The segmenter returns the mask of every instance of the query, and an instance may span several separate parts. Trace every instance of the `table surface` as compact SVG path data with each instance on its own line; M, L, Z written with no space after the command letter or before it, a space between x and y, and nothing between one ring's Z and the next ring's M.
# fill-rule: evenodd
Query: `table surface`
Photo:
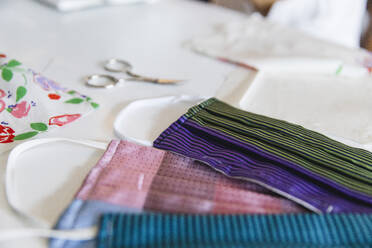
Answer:
M194 53L182 45L193 36L208 32L212 24L243 19L244 15L224 8L190 0L161 0L152 4L146 4L111 6L68 13L61 13L35 1L25 0L2 0L0 4L0 20L2 24L2 38L0 42L1 52L20 61L27 66L62 84L91 96L96 102L100 103L100 108L86 117L69 125L38 137L67 137L77 139L82 138L108 142L115 137L113 133L113 121L120 110L133 100L147 98L181 94L202 95L212 95L216 92L226 76L234 67ZM43 145L22 154L18 160L16 177L17 185L17 194L20 200L19 205L29 213L53 222L71 200L85 176L103 152L92 149L66 143L57 143L52 145ZM184 84L177 86L160 86L151 84L129 83L113 90L92 89L85 87L82 79L89 74L103 72L100 62L113 57L123 58L131 62L136 72L148 75L187 79ZM29 223L12 212L7 203L4 191L4 176L0 176L0 231L11 228L31 227ZM47 247L46 239L30 238L0 243L0 247ZM0 174L4 175L8 153L0 154Z

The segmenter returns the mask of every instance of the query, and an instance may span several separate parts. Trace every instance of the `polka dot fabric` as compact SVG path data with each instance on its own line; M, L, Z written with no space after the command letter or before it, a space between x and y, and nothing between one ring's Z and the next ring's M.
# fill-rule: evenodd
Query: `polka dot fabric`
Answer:
M214 170L201 162L170 152L131 143L127 141L112 141L103 157L91 171L77 194L77 198L81 200L94 200L145 211L189 213L291 213L304 211L302 208L288 200L274 194L260 186L243 180L231 179Z

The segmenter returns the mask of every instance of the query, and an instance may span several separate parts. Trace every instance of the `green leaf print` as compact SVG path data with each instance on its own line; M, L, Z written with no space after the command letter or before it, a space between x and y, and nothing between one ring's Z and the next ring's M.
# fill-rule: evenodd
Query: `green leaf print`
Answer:
M5 81L10 82L13 77L13 72L5 67L5 68L2 69L2 77Z
M94 108L98 108L99 106L99 104L94 102L91 102L91 106Z
M343 67L341 64L337 69L335 74L338 75L342 72L343 68Z
M65 101L65 103L78 104L84 101L83 99L79 98L73 98L67 101Z
M21 86L20 85L17 89L16 94L16 102L17 102L25 96L27 91L25 87Z
M15 67L21 65L21 63L16 60L11 60L7 63L6 67Z
M42 123L31 123L30 125L32 129L39 131L46 131L48 128L46 124Z
M14 137L14 140L22 140L31 138L38 134L38 132L36 131L30 131L32 132L28 132L20 134Z

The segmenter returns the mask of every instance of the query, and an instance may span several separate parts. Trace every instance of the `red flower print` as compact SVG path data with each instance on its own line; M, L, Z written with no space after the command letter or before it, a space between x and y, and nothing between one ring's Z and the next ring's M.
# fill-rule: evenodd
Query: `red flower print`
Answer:
M5 109L6 105L4 101L2 100L0 100L0 113ZM6 93L2 90L0 88L0 98L4 98L2 97L6 96Z
M0 58L6 58L6 55L4 54L0 54Z
M15 133L13 129L9 127L1 125L0 126L0 143L9 143L13 142L14 134Z
M22 102L18 104L13 108L12 109L11 113L14 117L19 118L21 118L27 116L29 111L31 107L32 106L25 101L22 101Z
M2 98L6 96L6 94L1 88L0 90L0 98Z
M0 100L0 113L4 110L6 105L4 101L2 100Z
M62 97L61 96L57 94L51 94L53 93L49 94L48 93L48 97L52 100L58 100Z
M70 115L63 115L51 117L49 120L49 125L53 125L62 126L67 124L81 117L81 114L74 114Z

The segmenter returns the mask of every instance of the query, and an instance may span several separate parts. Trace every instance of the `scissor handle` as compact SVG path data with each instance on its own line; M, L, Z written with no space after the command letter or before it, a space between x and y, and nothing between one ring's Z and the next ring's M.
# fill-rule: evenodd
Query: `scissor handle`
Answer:
M114 87L116 84L122 81L122 79L118 79L114 77L109 75L96 74L94 75L88 76L86 79L85 84L90 87L101 88L106 88L106 89Z
M105 62L104 67L107 71L114 72L122 72L126 73L132 69L132 65L128 62L120 59L112 58L114 59L109 59L109 60Z
M160 84L174 84L184 80L177 80L165 79L149 77L142 76L132 72L131 69L132 69L132 65L128 62L120 59L113 58L109 60L104 64L104 68L108 71L113 72L121 72L125 73L132 78L128 78L125 80L132 81L139 81L155 83ZM94 85L89 85L95 87L103 87L108 88L114 86L109 84L106 86L101 86L101 83L97 86L96 84ZM114 78L108 75L104 75L107 79L112 80L110 79ZM115 80L117 80L116 77Z

